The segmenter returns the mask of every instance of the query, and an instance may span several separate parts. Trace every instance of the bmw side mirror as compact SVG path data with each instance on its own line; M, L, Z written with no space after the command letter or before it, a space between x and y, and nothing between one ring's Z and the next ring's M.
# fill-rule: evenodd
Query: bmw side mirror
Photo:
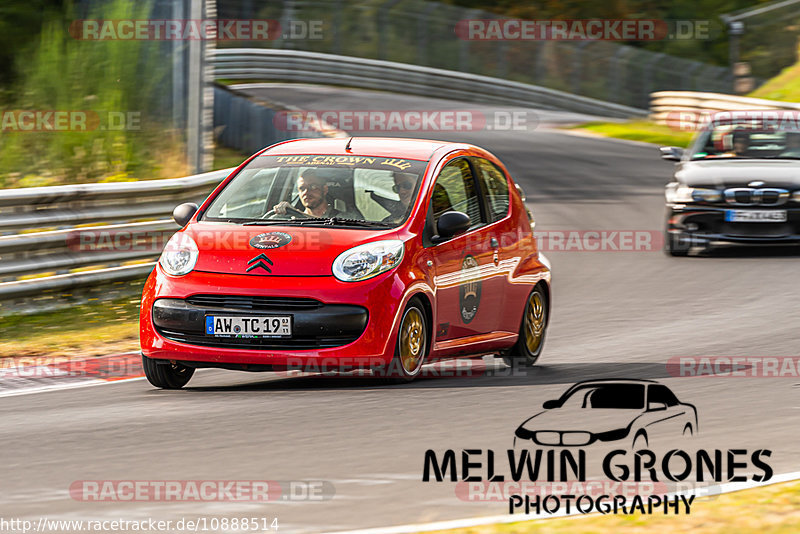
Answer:
M684 154L684 149L678 147L670 146L668 147L660 147L660 152L662 160L673 161L680 161Z
M435 242L441 242L456 236L465 232L470 228L471 224L469 216L463 212L455 211L448 211L441 215L437 223L437 236L434 236L432 240Z
M194 203L183 203L175 208L172 215L173 219L179 226L184 227L191 219L198 210L198 205Z
M558 408L559 406L558 400L548 400L543 403L542 407L545 409L551 409Z
M660 411L668 409L666 403L658 402L649 402L648 404L647 411Z

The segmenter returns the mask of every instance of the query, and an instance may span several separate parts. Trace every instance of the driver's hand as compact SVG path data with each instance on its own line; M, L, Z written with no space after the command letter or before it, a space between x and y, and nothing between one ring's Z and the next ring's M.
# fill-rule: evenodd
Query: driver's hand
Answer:
M287 210L287 208L291 208L291 204L287 201L283 201L273 207L274 212L277 214L282 215L286 214Z

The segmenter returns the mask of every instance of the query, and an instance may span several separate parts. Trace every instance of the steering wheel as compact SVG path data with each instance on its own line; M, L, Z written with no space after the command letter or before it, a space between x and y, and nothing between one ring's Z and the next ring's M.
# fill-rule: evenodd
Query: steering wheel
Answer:
M304 212L296 209L290 206L286 206L286 213L293 215L297 217L306 218L310 218L310 216ZM261 217L263 219L267 219L276 214L275 208L270 210Z

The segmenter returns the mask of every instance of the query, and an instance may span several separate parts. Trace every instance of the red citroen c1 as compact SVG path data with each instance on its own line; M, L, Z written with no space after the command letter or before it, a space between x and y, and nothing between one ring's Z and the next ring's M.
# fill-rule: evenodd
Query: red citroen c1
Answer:
M399 382L415 379L423 364L437 360L499 352L510 365L534 365L542 351L550 309L550 269L547 259L539 253L522 193L499 160L484 149L469 145L425 140L387 138L301 139L277 144L252 156L223 181L201 205L181 204L172 215L183 228L170 239L144 288L140 316L140 336L145 374L154 387L183 388L197 368L213 367L249 371L309 370L318 371L347 371L368 369L375 375Z

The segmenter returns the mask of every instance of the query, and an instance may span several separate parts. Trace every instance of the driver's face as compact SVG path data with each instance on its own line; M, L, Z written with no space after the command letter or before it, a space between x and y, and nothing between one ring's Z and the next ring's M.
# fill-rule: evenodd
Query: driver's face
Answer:
M303 205L307 208L312 210L318 207L324 202L328 189L323 180L315 176L302 176L298 179L297 186L300 199Z
M733 146L734 152L738 154L741 154L745 152L748 148L748 143L746 140L742 139L737 139L739 140L734 141Z

